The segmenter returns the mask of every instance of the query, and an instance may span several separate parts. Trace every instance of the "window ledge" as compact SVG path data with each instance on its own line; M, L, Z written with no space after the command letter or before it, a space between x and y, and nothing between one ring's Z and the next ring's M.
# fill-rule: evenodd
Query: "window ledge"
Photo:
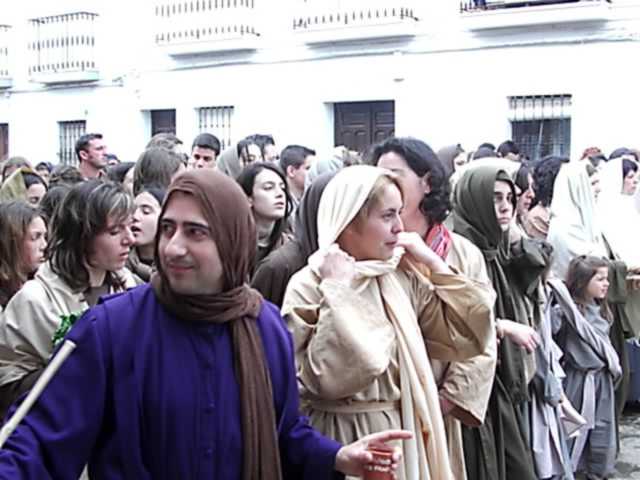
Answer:
M395 38L412 37L417 35L417 21L412 19L406 21L387 24L367 25L358 25L346 27L335 26L320 27L316 27L308 29L295 29L296 36L305 44L322 44L381 38Z
M181 56L232 51L253 51L259 49L259 36L252 35L247 37L239 38L222 39L194 42L186 41L188 42L164 44L160 43L157 45L168 55L177 57Z
M538 25L565 23L594 22L605 22L610 18L611 10L610 3L603 1L595 0L568 3L548 4L507 8L499 8L483 10L477 10L461 13L462 20L467 29L474 31L490 30L495 29L524 27Z
M81 71L71 71L51 72L33 73L30 78L31 82L46 84L73 83L78 82L94 82L100 79L98 70L83 70Z

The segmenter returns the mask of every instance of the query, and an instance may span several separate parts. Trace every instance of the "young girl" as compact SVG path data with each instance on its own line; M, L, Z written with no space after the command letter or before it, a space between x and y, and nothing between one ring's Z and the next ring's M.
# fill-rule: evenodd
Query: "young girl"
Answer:
M136 277L136 283L145 283L149 281L154 268L154 262L155 240L158 220L166 192L163 188L154 186L145 186L143 185L134 200L135 208L133 215L132 232L135 239L135 245L131 250L127 263L127 267Z
M0 206L0 313L4 309L9 301L28 279L32 277L38 268L44 261L44 253L47 245L46 234L46 224L40 212L23 201L12 201L4 203Z
M570 261L565 289L557 282L551 282L556 299L554 329L556 341L563 351L563 365L566 375L564 389L568 398L586 420L587 424L576 438L569 441L569 448L574 471L584 473L588 479L607 479L613 474L616 451L614 384L621 374L619 359L609 339L609 331L612 319L609 309L605 300L609 286L608 275L609 265L607 260L598 257L582 255Z

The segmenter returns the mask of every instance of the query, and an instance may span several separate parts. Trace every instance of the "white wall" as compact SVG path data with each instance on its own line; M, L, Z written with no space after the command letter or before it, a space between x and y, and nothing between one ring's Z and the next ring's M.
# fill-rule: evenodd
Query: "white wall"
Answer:
M479 33L465 30L457 10L457 2L437 0L422 8L422 33L413 39L391 39L382 41L309 47L286 29L291 27L286 12L294 0L262 12L266 24L263 48L256 51L172 59L153 45L150 2L115 1L98 3L100 16L99 61L102 79L94 86L51 88L29 82L24 61L17 48L13 51L14 89L0 94L0 122L10 124L10 155L25 155L33 161L55 160L58 149L58 120L87 120L87 130L104 132L109 149L124 159L135 159L147 141L150 128L148 110L176 108L178 134L188 145L197 133L197 107L234 105L233 133L236 140L250 133L273 133L280 146L297 142L327 153L333 144L333 103L348 101L396 100L396 133L424 138L435 148L458 141L470 150L485 140L499 143L510 136L507 99L510 95L573 94L572 155L578 155L586 146L597 145L607 152L621 145L638 146L635 117L640 105L635 60L639 54L640 1L626 0L615 3L611 21L594 24L549 25L532 29L510 29ZM24 45L26 16L14 20L14 36ZM39 9L32 0L30 14ZM64 0L55 2L61 12Z

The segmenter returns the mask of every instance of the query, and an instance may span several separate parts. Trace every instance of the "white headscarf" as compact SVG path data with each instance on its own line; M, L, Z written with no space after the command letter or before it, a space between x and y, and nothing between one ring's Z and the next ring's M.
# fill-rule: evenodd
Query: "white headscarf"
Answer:
M591 255L605 257L606 253L596 212L595 198L584 161L563 164L555 180L549 230L547 240L554 248L552 270L559 277L565 280L570 260L579 255Z
M453 480L448 454L447 441L434 378L429 359L412 303L399 279L394 273L404 250L398 247L392 258L386 261L372 260L356 262L356 278L352 287L359 291L379 285L380 293L387 308L387 313L396 333L400 368L402 427L414 432L414 438L405 443L404 453L405 471L408 479L435 480ZM365 203L378 179L384 175L393 178L393 174L387 170L371 166L359 165L345 168L330 181L322 195L318 211L319 251L309 259L309 264L316 273L322 255L338 238L341 233L355 218Z
M633 195L627 195L622 192L624 183L623 172L623 158L618 158L605 163L601 171L601 185L602 191L597 200L597 210L603 233L609 245L614 253L631 268L640 267L640 250L638 246L640 239L640 213L636 210Z

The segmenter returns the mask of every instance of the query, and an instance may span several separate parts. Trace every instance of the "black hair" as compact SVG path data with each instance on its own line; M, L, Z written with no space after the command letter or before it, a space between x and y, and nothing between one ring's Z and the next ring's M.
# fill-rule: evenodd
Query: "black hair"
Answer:
M475 160L483 158L487 158L496 157L497 153L496 154L495 149L493 149L487 146L480 146L473 154L473 155L472 159Z
M103 135L99 133L88 133L83 135L76 141L75 146L75 152L78 160L81 160L80 155L80 151L87 151L91 141L97 139L102 139Z
M49 173L51 173L54 167L53 166L50 162L42 161L43 162L39 162L35 167L36 172L37 171L42 169L46 169Z
M530 165L527 163L522 163L516 174L514 183L520 192L524 192L529 189L530 185L529 180L529 175L532 173Z
M257 145L261 152L262 157L264 161L266 147L269 145L275 145L275 141L272 135L266 134L253 134L246 137L237 144L237 153L238 157L242 156L243 152L246 152L248 146L253 144Z
M477 150L482 149L489 149L495 151L496 149L495 145L489 142L484 142L478 146Z
M625 147L621 147L616 149L610 154L609 159L610 160L621 157L627 155L633 155L635 158L635 154L629 149Z
M540 204L545 207L549 207L552 201L554 185L556 177L562 165L569 162L569 158L559 156L549 155L541 159L535 166L533 173L535 198L535 202Z
M159 205L162 206L167 194L167 189L160 185L154 184L145 185L147 184L141 186L136 196L146 192L155 198Z
M520 150L517 144L511 140L506 140L498 147L497 152L500 157L507 157L508 154L513 154L518 155L520 154Z
M214 135L206 132L198 135L194 140L192 146L192 150L196 147L209 149L214 151L217 157L220 153L221 149L220 140Z
M392 137L375 146L371 156L372 163L376 165L382 155L392 152L402 157L414 173L420 177L430 174L428 179L431 191L424 196L420 203L420 209L431 225L442 223L447 217L452 208L450 200L450 184L447 178L445 170L434 151L423 141L409 137Z
M75 184L80 183L84 181L83 177L79 170L75 167L70 165L57 165L51 173L49 184L51 188L52 187L59 184L63 184L72 186Z
M297 169L302 165L303 165L306 158L311 155L316 155L315 151L309 148L299 145L289 145L283 149L280 156L280 167L286 175L287 167L291 166Z
M179 170L183 164L181 156L175 152L162 147L152 147L145 150L140 156L134 167L134 173L133 192L136 197L143 185L148 185L155 184L164 188L168 188L172 178Z
M24 181L25 187L27 189L33 185L38 183L44 186L46 192L48 187L44 179L38 175L34 173L28 172L23 172L22 175Z
M119 164L107 168L107 178L112 181L118 183L123 183L125 177L129 170L135 166L135 162L124 162Z
M62 201L72 187L70 184L61 182L54 185L50 188L42 198L38 207L40 210L47 223L49 223L53 216L56 208Z
M259 173L266 169L275 172L280 178L284 184L285 200L286 205L284 217L276 221L269 239L268 251L272 250L288 226L288 217L290 216L293 206L285 176L279 167L272 163L268 162L254 162L245 167L237 178L237 181L247 196L252 198L255 181Z
M623 179L625 179L627 175L628 175L630 171L637 172L639 167L637 163L628 159L623 159L622 165L623 175Z

